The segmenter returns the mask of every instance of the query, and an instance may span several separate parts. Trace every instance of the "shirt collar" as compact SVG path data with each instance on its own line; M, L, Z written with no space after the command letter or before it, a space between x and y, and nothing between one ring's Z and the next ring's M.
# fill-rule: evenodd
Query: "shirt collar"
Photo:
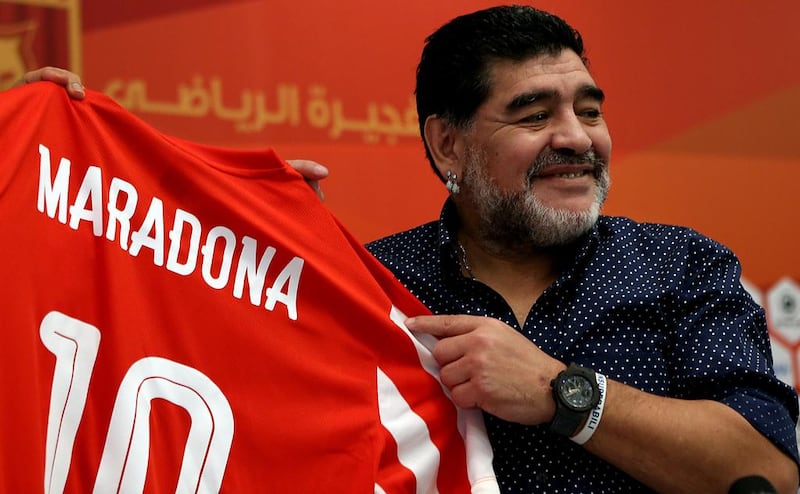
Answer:
M460 219L458 216L455 205L449 196L442 207L438 224L439 229L438 233L439 241L439 245L441 249L452 249L452 246L456 239L457 230L460 225Z

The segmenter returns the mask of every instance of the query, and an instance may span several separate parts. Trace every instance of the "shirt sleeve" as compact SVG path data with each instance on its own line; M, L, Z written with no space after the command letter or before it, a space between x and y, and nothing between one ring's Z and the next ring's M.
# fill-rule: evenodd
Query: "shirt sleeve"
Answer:
M670 269L683 271L671 279L677 280L671 305L676 317L674 350L670 367L675 374L673 396L686 399L711 399L721 402L740 413L756 429L798 463L798 453L795 426L798 416L798 402L796 392L774 374L771 349L764 310L754 301L741 284L741 269L739 261L730 250L714 241L698 235L690 236L685 249L676 250Z

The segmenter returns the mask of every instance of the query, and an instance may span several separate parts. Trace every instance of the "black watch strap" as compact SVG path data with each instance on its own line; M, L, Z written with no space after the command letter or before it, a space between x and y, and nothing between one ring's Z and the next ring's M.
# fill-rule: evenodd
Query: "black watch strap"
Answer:
M549 430L565 437L571 437L576 433L579 427L588 417L589 413L587 412L584 413L576 412L566 409L559 409L559 405L557 401L557 408L555 416L549 425Z

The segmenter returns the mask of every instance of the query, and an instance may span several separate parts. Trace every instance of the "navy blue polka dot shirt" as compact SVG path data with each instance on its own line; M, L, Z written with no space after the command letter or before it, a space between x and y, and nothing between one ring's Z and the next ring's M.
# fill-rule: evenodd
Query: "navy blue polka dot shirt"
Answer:
M439 220L370 243L366 246L416 296L435 314L471 314L497 318L521 332L548 354L566 363L574 362L587 366L613 379L656 395L685 399L713 399L732 407L782 450L798 461L795 427L799 404L792 388L775 378L764 313L740 285L740 266L732 251L688 228L636 222L622 218L602 216L590 233L580 240L558 278L536 301L521 329L508 303L488 286L462 275L453 244L458 221L453 204L447 201ZM568 439L549 432L546 425L526 426L507 422L486 413L486 425L494 451L494 465L503 493L601 493L650 492L646 487Z

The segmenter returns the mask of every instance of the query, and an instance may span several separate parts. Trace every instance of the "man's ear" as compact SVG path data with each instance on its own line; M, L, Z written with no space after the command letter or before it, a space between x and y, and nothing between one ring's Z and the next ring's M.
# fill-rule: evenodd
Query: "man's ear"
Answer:
M457 174L460 178L462 175L462 163L464 143L463 140L463 133L451 124L436 115L431 115L426 118L424 126L424 135L429 149L434 161L435 165L442 177L446 177L447 171Z

